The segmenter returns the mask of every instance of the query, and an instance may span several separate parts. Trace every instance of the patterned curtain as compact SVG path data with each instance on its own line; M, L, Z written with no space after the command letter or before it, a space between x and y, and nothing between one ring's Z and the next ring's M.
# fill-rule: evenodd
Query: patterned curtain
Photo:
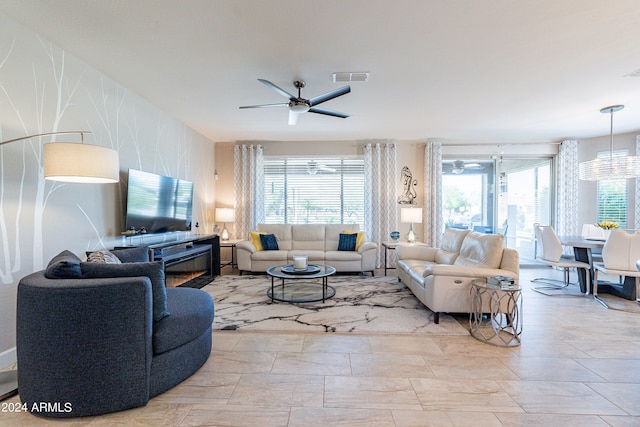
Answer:
M245 239L249 237L249 232L256 229L257 224L264 222L265 217L264 208L264 178L263 155L263 147L259 145L234 145L234 175L236 204L235 208L236 218L235 227L236 233L236 238Z
M634 226L635 230L640 230L640 178L635 178L635 197L634 220ZM636 137L636 156L640 156L640 135Z
M424 157L424 196L423 219L424 241L428 246L439 247L443 230L442 201L442 151L441 142L437 141L427 141Z
M565 140L560 145L557 164L557 202L556 233L559 235L579 235L581 231L578 228L578 183L579 175L578 168L578 142L575 140Z
M366 233L369 240L378 243L378 250L376 268L382 267L384 262L384 253L381 247L381 242L387 240L387 236L395 229L397 222L396 195L396 148L394 144L368 144L364 146L365 198L365 215Z

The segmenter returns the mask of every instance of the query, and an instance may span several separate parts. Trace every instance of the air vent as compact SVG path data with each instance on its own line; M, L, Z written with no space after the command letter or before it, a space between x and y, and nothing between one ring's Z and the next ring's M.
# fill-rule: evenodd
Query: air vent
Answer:
M627 77L640 77L640 69L637 70L632 72L624 76Z
M333 82L367 82L369 77L369 72L334 72L333 75Z

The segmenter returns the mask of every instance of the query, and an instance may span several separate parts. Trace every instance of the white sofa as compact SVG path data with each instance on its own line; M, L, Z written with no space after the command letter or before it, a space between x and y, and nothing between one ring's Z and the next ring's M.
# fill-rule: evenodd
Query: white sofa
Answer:
M238 269L241 275L244 272L264 272L271 266L292 263L293 257L301 255L307 256L309 264L324 264L332 266L339 272L370 272L374 275L377 246L374 242L363 241L355 251L338 251L339 235L344 232L358 232L360 227L356 224L259 224L257 228L258 232L276 235L279 250L257 250L256 246L249 240L236 243Z
M396 249L398 277L414 294L419 300L435 313L434 321L438 324L440 312L465 313L470 312L470 289L472 280L494 276L504 276L519 279L519 259L518 252L504 247L504 236L499 234L485 234L473 231L449 228L444 231L440 249L421 245L400 244ZM488 301L483 301L487 306L484 312L489 312Z

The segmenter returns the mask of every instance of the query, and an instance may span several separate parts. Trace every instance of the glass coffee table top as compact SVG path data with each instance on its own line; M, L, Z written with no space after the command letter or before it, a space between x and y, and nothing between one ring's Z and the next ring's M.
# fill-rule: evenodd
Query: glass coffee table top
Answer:
M293 271L290 264L271 267L266 271L272 280L271 288L267 290L267 295L272 301L289 302L308 302L323 301L334 296L336 292L334 288L328 285L328 277L336 273L336 269L331 266L319 264L309 264L307 271ZM280 284L275 284L275 279L280 279Z

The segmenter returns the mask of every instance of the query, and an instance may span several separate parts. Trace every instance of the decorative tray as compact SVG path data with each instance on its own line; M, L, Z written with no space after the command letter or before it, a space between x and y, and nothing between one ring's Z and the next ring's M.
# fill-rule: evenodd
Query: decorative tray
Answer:
M281 268L282 273L297 275L304 275L315 274L320 272L320 267L316 265L308 265L306 269L302 270L295 269L293 265L291 263L290 265L286 265Z

